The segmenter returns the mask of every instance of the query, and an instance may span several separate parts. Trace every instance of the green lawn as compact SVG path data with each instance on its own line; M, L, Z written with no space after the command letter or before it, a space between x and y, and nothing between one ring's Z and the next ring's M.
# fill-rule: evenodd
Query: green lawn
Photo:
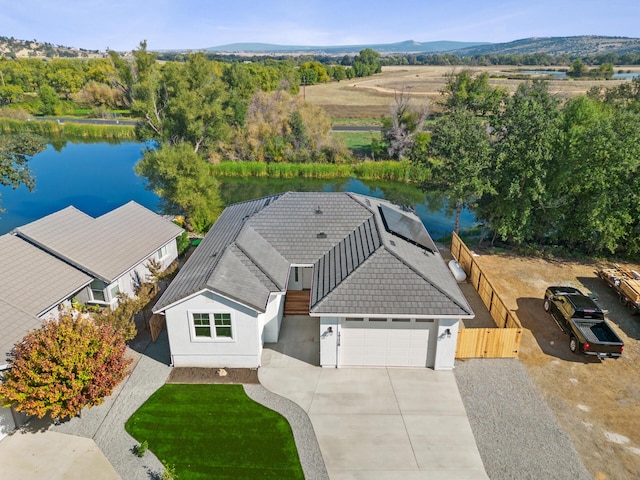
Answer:
M151 396L132 416L125 425L126 430L139 442L147 441L150 450L166 465L174 465L178 480L201 479L274 479L283 480L304 478L290 426L282 416L248 398L241 385L202 385L166 384Z

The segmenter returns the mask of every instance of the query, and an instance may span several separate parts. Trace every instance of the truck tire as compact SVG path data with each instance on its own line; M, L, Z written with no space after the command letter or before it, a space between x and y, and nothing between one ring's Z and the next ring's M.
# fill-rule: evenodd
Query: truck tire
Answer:
M572 335L570 338L569 345L571 352L576 353L578 349L578 342L575 336Z
M543 304L543 307L546 313L550 311L550 303L548 299L546 297Z
M627 304L627 301L623 294L619 293L621 294L618 294L619 303L624 306Z

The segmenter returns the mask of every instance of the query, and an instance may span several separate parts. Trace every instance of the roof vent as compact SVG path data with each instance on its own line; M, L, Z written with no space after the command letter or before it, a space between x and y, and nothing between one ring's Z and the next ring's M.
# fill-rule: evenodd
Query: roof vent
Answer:
M317 238L320 239L325 239L327 238L327 234L323 232L321 232L317 234Z
M389 241L392 246L396 246L396 245L395 241L391 240Z
M318 215L320 214L324 214L323 213L319 205L317 208L316 208L314 213Z
M366 204L367 206L371 206L371 203L369 199L366 199Z

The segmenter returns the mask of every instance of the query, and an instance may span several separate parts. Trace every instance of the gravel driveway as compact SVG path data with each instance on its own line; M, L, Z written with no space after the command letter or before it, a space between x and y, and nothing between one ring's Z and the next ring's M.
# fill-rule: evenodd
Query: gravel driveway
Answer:
M457 360L454 372L458 386L485 469L491 480L532 479L577 480L593 479L584 466L567 434L562 430L547 403L530 379L522 363L516 359L472 359L463 361Z

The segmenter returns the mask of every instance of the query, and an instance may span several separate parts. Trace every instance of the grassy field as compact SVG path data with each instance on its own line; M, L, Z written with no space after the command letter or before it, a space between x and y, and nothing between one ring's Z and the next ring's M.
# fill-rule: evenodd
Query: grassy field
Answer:
M410 95L420 102L427 102L430 113L437 113L440 109L438 102L441 96L440 92L445 85L447 75L463 69L465 67L435 66L392 66L383 68L383 72L372 77L307 86L306 91L306 100L325 109L331 117L343 122L347 119L364 119L368 122L378 121L382 115L387 115L394 102L394 95L402 91ZM548 80L551 93L562 98L569 98L586 93L592 86L599 85L610 87L625 82L625 80L570 80ZM522 79L511 79L519 68L511 66L503 67L472 67L473 72L488 71L491 76L489 84L503 87L514 93ZM532 67L522 67L521 70L531 70Z
M372 143L376 141L380 141L380 132L372 131L367 132L365 131L339 131L337 132L333 132L333 135L343 139L346 146L353 154L356 158L372 158Z
M138 442L147 441L149 449L167 466L174 466L178 480L194 480L198 479L239 480L267 479L280 480L303 480L304 478L290 426L283 417L248 398L241 385L181 384L165 384L144 403L126 423L125 428Z

